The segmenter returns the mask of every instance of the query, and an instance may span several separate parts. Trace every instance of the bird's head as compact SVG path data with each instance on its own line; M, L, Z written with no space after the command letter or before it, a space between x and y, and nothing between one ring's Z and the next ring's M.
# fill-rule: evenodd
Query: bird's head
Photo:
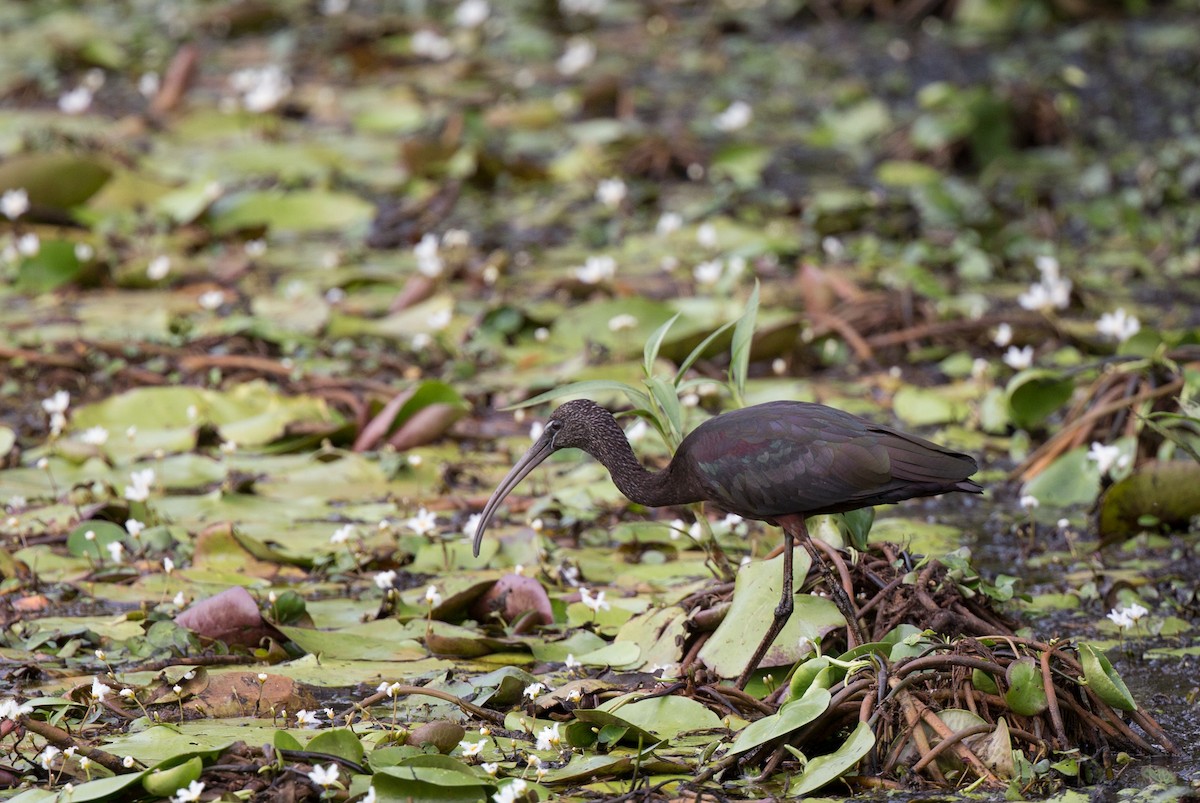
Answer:
M578 400L564 403L550 417L538 438L502 480L489 499L482 512L474 534L473 553L478 556L484 533L500 504L515 487L537 466L557 450L568 448L584 448L595 441L599 428L605 421L612 422L612 414L599 405L589 400Z
M548 438L550 453L564 448L583 448L595 440L601 424L605 419L612 420L612 414L598 404L589 400L576 400L564 403L554 411L548 420L539 441Z

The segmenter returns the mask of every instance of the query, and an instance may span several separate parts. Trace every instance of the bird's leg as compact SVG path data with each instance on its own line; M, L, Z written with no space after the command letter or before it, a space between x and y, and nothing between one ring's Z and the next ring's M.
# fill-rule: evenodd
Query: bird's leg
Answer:
M783 558L784 569L781 598L774 613L774 618L767 632L736 682L736 689L744 690L750 676L759 665L764 656L791 616L794 609L793 592L793 570L795 541L792 533L785 526Z
M851 649L866 642L858 620L858 614L847 592L839 578L835 577L831 567L815 546L813 540L807 530L806 521L800 516L797 526L799 530L798 537L810 555L815 565L819 566L833 602L846 620L847 626L847 647ZM786 533L787 523L783 524Z

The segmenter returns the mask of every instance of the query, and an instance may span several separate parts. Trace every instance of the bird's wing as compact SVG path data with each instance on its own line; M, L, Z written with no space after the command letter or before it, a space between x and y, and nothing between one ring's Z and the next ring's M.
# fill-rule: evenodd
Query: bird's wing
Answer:
M754 432L729 430L706 433L707 437L689 445L688 456L709 499L724 509L752 518L767 518L798 513L806 514L851 509L868 505L893 482L891 460L887 447L865 432L856 433L837 430L815 434L808 431L800 438L768 423Z

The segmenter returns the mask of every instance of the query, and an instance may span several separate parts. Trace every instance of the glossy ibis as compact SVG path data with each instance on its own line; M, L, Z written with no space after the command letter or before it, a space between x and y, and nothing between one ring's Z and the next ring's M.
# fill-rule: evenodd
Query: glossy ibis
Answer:
M798 541L811 549L805 519L810 515L841 512L953 491L980 493L983 488L968 478L978 470L974 458L922 439L821 404L790 401L771 402L725 413L705 421L686 436L666 469L650 472L640 464L614 415L591 400L567 401L553 412L540 437L502 480L484 507L474 538L474 554L478 556L483 534L500 504L524 477L556 450L579 447L607 467L617 488L629 499L645 506L671 506L706 501L725 511L781 527L784 534L784 587L769 630L737 681L741 689L793 612L793 549ZM855 626L853 609L840 584L830 581L831 592L851 627Z

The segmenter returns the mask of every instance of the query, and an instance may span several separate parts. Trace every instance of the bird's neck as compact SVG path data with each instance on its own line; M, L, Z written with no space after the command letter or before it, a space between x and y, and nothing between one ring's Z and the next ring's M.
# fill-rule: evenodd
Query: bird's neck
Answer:
M610 425L609 421L598 425L601 430L585 449L592 456L607 468L617 488L630 500L639 504L652 507L678 505L701 501L702 496L685 477L678 476L674 470L674 462L665 469L658 471L647 470L636 457L624 433L613 418Z

